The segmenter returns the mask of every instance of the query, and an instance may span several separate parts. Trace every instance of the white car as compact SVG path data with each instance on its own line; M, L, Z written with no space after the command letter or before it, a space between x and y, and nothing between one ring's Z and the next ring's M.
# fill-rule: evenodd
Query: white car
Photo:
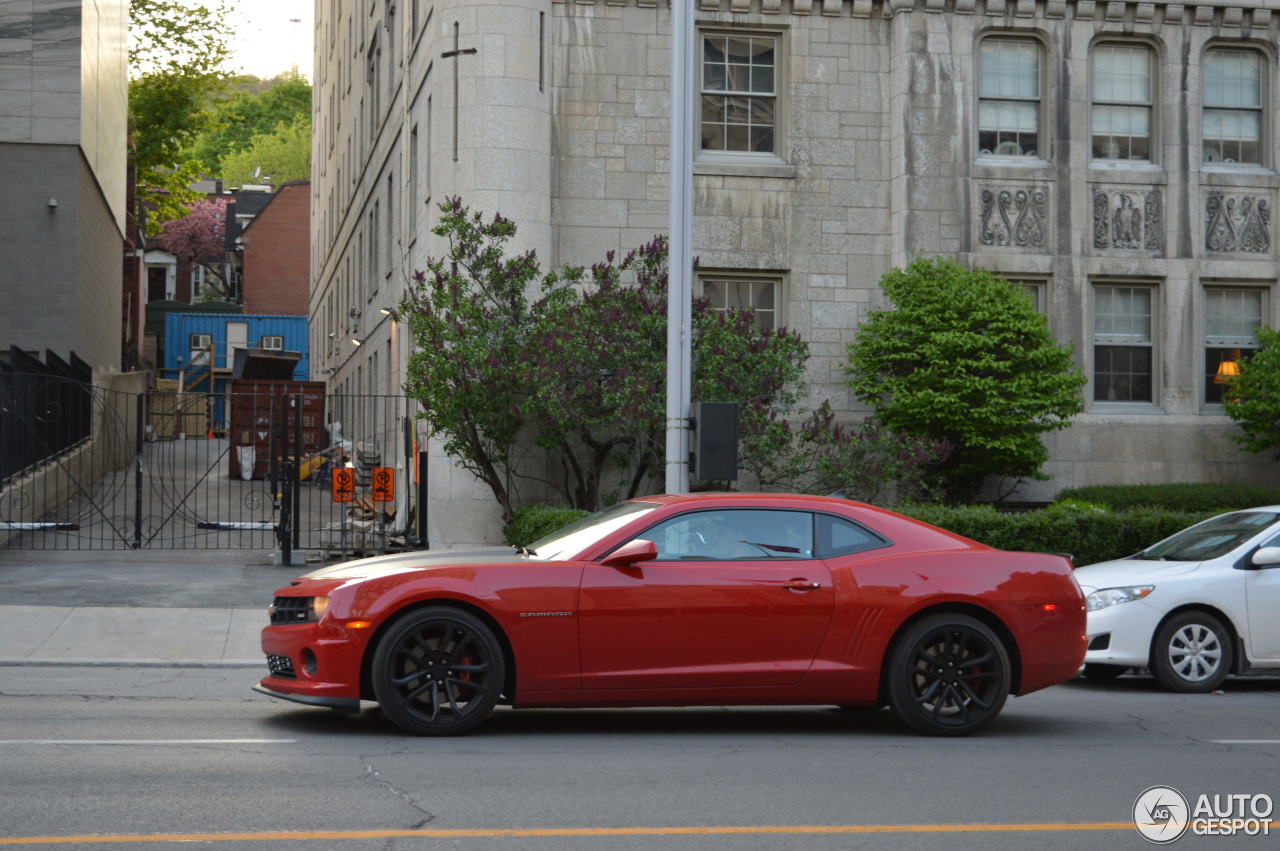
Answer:
M1130 557L1078 568L1074 574L1086 596L1088 646L1083 674L1094 679L1112 679L1135 667L1147 667L1161 687L1180 692L1207 692L1218 688L1229 674L1264 668L1280 668L1280 504L1218 515L1188 528Z

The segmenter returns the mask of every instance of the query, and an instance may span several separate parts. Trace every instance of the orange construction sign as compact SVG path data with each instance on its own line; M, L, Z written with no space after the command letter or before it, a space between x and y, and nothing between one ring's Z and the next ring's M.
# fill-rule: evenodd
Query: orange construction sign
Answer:
M371 491L371 497L374 502L390 502L394 500L395 488L395 476L394 469L389 467L375 467L373 471Z
M355 469L344 467L332 469L331 478L331 494L333 502L349 502L354 501L356 486Z

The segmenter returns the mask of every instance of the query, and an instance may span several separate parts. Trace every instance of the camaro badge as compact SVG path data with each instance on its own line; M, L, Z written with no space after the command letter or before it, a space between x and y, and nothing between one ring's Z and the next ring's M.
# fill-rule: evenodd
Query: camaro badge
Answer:
M565 617L572 616L574 612L568 611L554 611L552 612L522 612L518 615L522 618L545 617Z

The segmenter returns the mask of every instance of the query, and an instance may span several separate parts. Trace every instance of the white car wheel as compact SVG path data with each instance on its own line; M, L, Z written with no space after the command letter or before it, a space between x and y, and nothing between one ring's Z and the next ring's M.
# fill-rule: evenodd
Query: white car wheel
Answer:
M1152 654L1151 669L1156 680L1166 689L1182 692L1207 692L1218 688L1229 674L1232 660L1231 634L1216 617L1205 612L1188 611L1169 619L1158 631Z

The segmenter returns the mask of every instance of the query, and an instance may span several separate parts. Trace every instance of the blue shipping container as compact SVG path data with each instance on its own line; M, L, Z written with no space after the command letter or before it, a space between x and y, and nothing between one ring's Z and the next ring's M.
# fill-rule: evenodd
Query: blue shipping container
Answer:
M214 369L231 371L233 358L232 352L238 348L256 349L260 348L299 352L301 356L292 378L298 381L309 380L309 343L308 318L300 316L172 312L166 314L164 357L161 378L177 378L180 370L187 368L189 374L195 371L189 368L192 357L213 347Z

